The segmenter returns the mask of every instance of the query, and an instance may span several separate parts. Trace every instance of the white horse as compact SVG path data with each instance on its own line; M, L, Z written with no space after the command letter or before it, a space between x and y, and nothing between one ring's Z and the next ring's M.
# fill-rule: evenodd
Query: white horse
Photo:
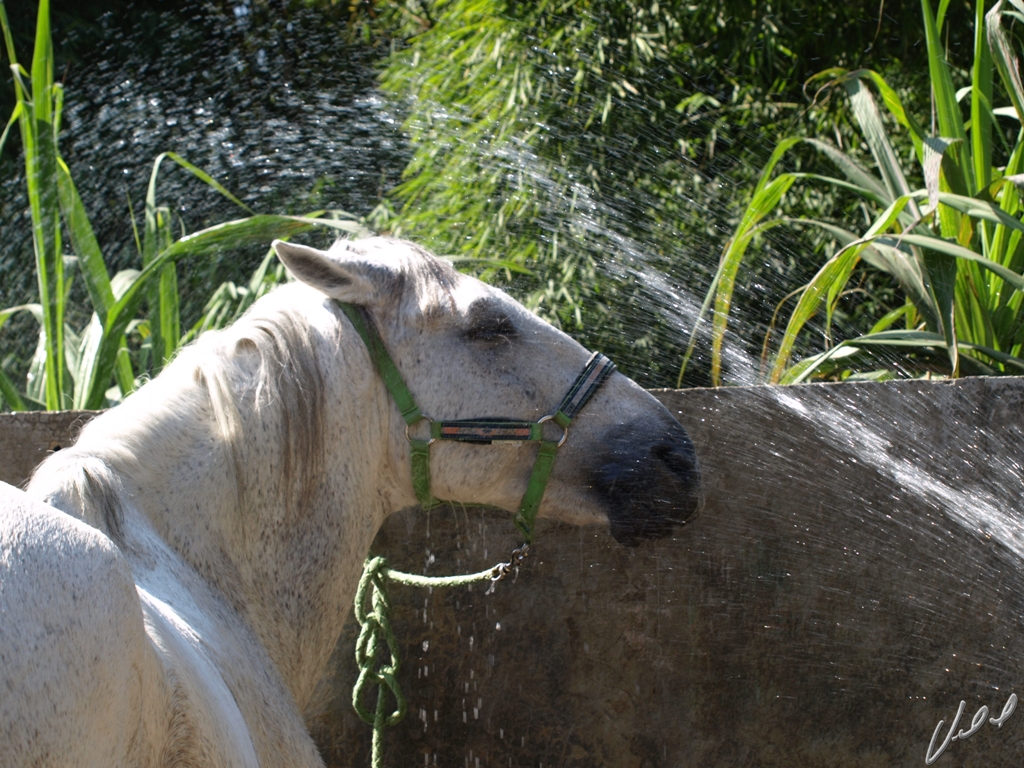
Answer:
M445 419L497 414L534 421L553 410L588 358L584 348L507 297L406 242L370 239L339 243L328 252L276 242L277 254L299 281L273 291L230 329L205 335L124 403L88 423L75 446L55 454L37 469L26 494L4 485L0 503L0 766L322 766L301 716L342 629L365 556L378 529L391 512L416 505L405 426L360 337L333 299L356 304L375 327L424 413ZM574 422L543 498L541 515L576 523L611 522L613 534L626 543L667 534L696 508L698 477L692 446L683 429L657 401L622 374L613 374ZM436 496L516 510L530 476L534 448L445 442L433 447L432 482Z

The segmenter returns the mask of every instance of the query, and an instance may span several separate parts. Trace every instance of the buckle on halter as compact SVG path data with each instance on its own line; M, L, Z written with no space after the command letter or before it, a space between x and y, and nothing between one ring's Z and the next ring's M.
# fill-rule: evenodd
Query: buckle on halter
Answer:
M562 430L562 437L557 441L557 446L560 447L564 444L567 439L568 432L568 428L559 424L555 419L555 415L551 414L540 418L537 422L538 425L543 425L545 422L552 421Z
M419 419L411 424L407 423L405 429L405 435L410 444L414 439L410 433L411 426L425 421L430 427L433 423L433 420L427 416L421 415ZM429 438L426 442L427 447L436 441L432 434L432 430L428 430Z

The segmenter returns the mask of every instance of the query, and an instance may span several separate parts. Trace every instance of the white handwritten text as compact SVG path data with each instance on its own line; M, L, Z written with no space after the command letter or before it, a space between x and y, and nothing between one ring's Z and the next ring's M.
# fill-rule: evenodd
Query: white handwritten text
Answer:
M937 750L933 752L936 740L945 721L940 720L934 732L926 752L925 763L930 766L938 759L953 741L963 740L971 736L983 726L986 720L999 728L1015 710L1018 698L1014 692L1006 702L999 717L988 718L989 712L988 707L983 705L974 715L969 729L957 731L957 727L966 707L966 702L961 700L957 713L945 738Z

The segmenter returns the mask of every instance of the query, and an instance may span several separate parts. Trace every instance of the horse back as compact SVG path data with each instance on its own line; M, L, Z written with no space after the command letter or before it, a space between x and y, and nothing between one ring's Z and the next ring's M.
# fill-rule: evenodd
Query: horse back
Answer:
M159 665L145 631L142 610L129 565L113 542L98 530L34 499L6 484L0 483L0 745L0 766L151 765L158 761L154 745L159 743L159 714L150 694L159 685Z

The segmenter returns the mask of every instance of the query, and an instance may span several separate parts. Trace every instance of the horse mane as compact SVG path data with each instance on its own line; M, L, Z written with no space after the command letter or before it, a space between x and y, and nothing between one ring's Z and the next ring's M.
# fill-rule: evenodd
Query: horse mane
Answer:
M289 301L295 292L309 292L305 286L291 285L279 289L254 306L236 323L223 330L203 335L193 347L190 364L194 380L206 389L220 437L232 457L240 502L245 496L244 478L245 448L252 436L245 434L242 410L248 404L257 420L264 409L276 406L279 411L282 452L282 476L287 486L297 479L299 483L298 503L301 507L309 501L322 468L325 377L322 363L315 347L315 332L300 307L302 302ZM325 301L321 293L314 298Z
M328 301L323 295L297 284L281 287L257 303L230 328L208 332L180 352L157 378L130 396L126 402L87 424L78 443L51 456L34 474L30 486L42 493L46 502L104 531L123 548L123 520L131 502L120 477L132 477L146 461L147 438L161 421L179 420L185 412L207 410L214 422L214 431L232 462L239 504L244 507L247 491L244 472L249 446L258 436L247 433L246 424L258 425L262 412L276 408L279 425L282 462L279 468L287 500L286 513L310 500L322 467L325 372L316 348L319 334L300 308L310 306L310 297L295 298L298 292L313 292L313 300ZM136 407L129 417L119 409Z

